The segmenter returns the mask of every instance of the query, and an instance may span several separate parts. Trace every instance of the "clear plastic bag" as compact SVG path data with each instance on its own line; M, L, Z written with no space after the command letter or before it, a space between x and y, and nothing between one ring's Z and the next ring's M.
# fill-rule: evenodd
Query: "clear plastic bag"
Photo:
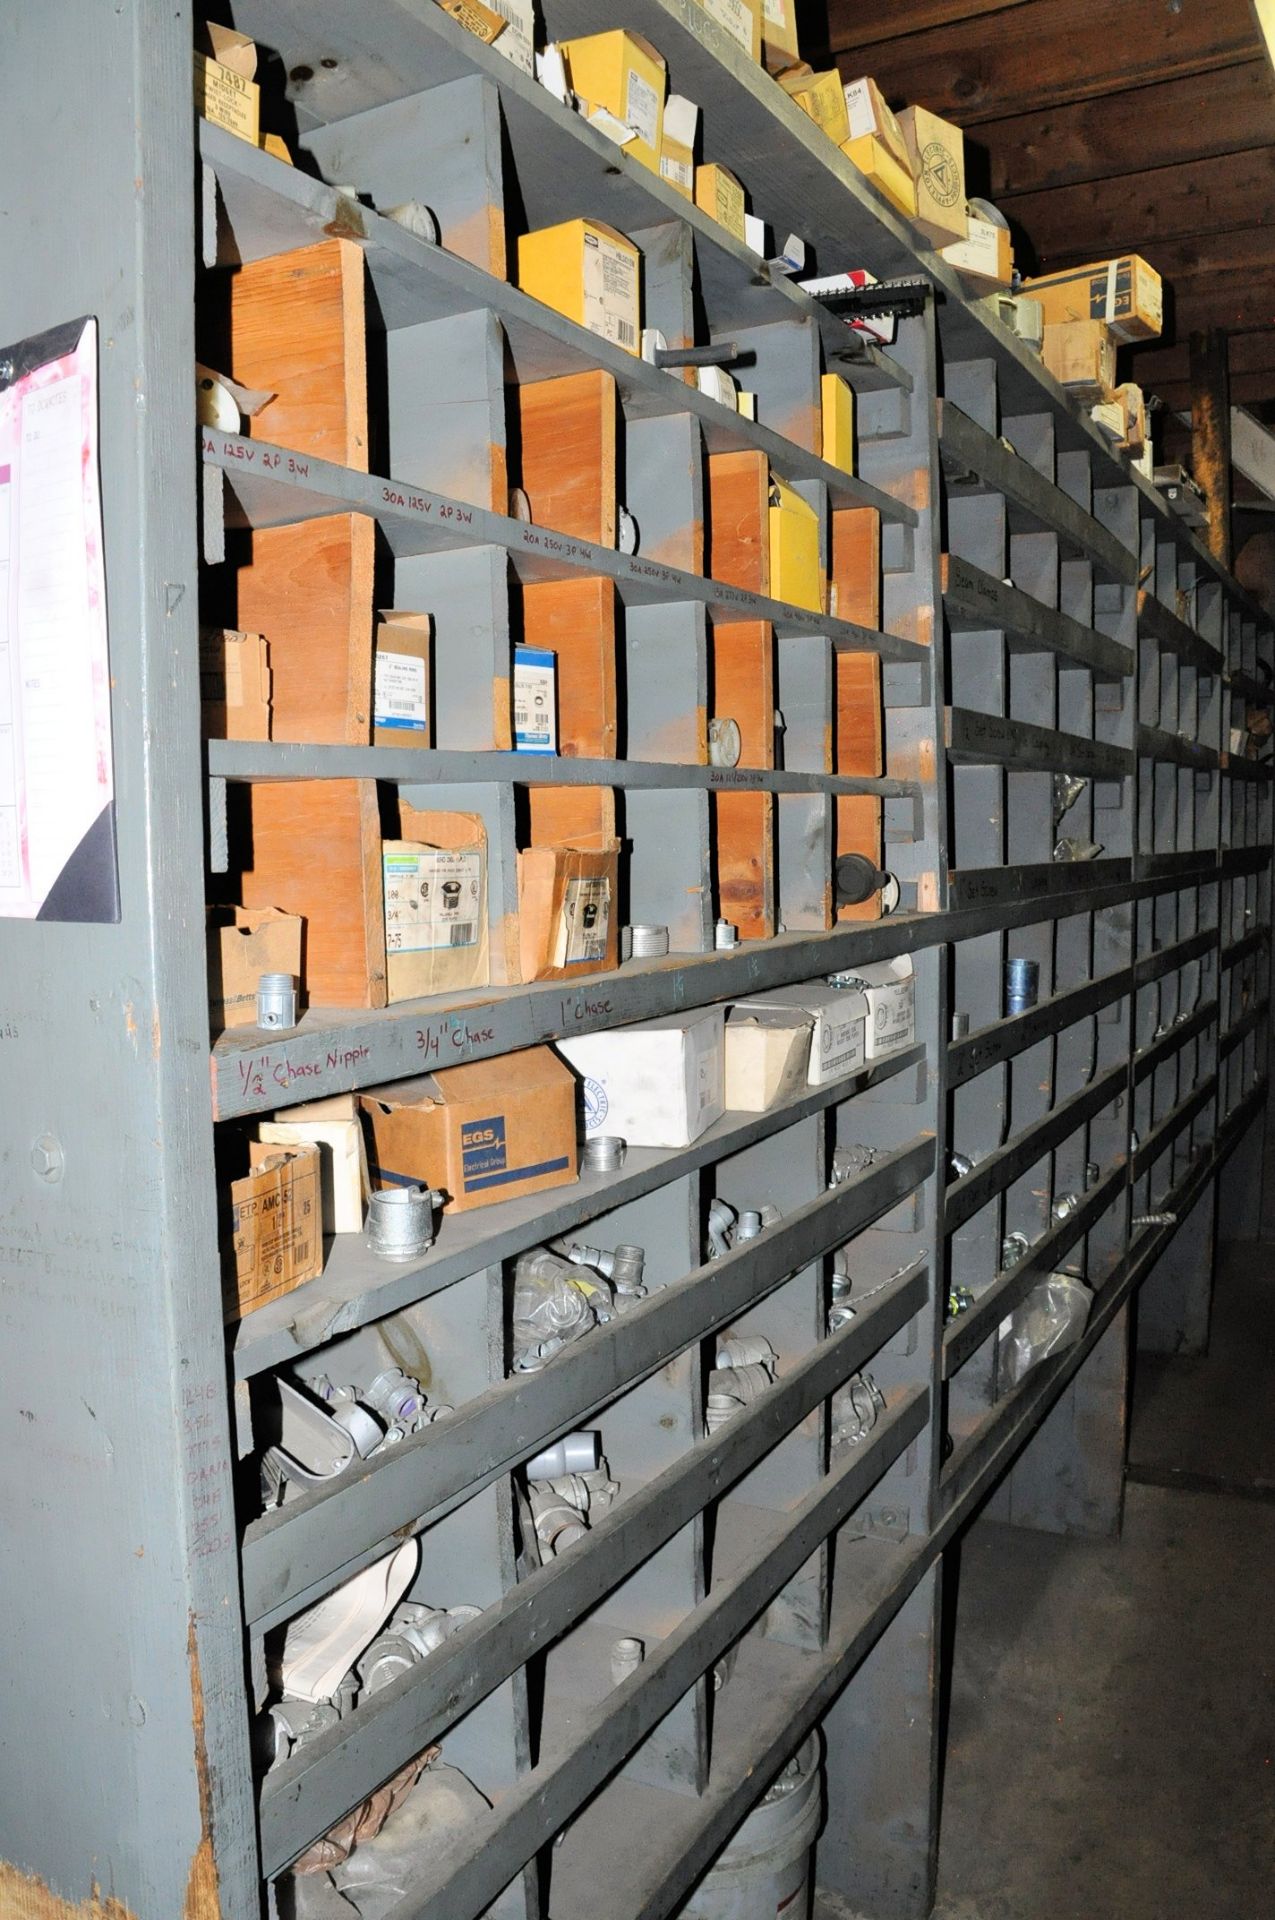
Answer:
M1002 1380L1010 1386L1018 1384L1036 1365L1078 1343L1084 1333L1093 1299L1090 1288L1079 1278L1055 1271L1038 1283L1011 1315L1009 1329L1000 1344L1000 1368Z
M570 1343L586 1334L602 1317L610 1318L610 1287L598 1276L580 1269L544 1248L519 1257L515 1269L512 1308L512 1338L515 1368L520 1371L536 1371Z

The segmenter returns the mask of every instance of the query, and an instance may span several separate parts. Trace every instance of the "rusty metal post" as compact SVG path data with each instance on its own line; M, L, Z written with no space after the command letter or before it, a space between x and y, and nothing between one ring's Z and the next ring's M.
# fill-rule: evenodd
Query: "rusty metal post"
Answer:
M1207 540L1210 549L1223 566L1230 567L1232 556L1231 521L1231 452L1228 339L1221 329L1210 329L1204 333L1192 333L1189 344L1189 372L1192 412L1192 472L1205 497L1208 516Z

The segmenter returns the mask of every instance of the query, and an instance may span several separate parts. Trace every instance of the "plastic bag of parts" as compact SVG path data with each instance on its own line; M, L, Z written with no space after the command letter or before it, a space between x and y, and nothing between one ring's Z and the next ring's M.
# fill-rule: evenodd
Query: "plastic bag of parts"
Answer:
M446 1765L430 1765L390 1813L375 1836L360 1840L344 1860L327 1871L296 1876L292 1884L295 1920L369 1920L384 1920L406 1896L414 1878L418 1879L424 1864L458 1833L490 1809L490 1803L462 1772Z
M596 1274L583 1271L545 1248L520 1256L515 1267L512 1307L512 1339L515 1369L535 1372L575 1340L587 1333L600 1319L610 1318L611 1294L608 1284Z
M1037 1365L1081 1341L1094 1297L1086 1284L1074 1276L1054 1272L1036 1285L1011 1315L1008 1334L1002 1338L1000 1349L1000 1373L1005 1384L1016 1385Z

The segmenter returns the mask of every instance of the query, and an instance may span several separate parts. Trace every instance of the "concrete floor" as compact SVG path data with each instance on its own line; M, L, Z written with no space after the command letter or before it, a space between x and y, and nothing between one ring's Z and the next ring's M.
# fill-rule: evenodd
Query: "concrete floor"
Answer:
M962 1544L940 1858L940 1894L934 1920L1171 1920L1263 1920L1275 1907L1275 1247L1235 1249L1220 1266L1210 1353L1202 1359L1140 1360L1134 1391L1124 1537L1118 1544L1068 1540L980 1521Z

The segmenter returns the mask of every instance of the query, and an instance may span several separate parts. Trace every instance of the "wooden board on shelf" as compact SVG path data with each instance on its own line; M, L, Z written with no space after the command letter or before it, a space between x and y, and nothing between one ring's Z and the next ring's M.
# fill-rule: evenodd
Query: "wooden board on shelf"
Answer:
M522 590L522 638L528 646L547 649L557 656L557 713L559 754L569 758L615 758L617 750L617 646L615 589L610 581L596 578L526 584Z
M380 820L375 781L334 779L248 783L232 789L235 817L232 821L232 854L240 857L241 902L247 907L277 906L304 919L304 998L310 1005L344 1008L378 1008L386 1005L386 966Z
M252 262L235 270L230 278L228 373L243 386L276 395L246 427L247 434L364 472L368 471L368 422L366 320L363 251L354 241L333 240Z
M514 388L521 443L521 479L535 523L595 544L615 547L617 524L617 402L615 378L601 369Z
M881 557L880 514L874 507L835 510L831 515L830 580L833 610L837 618L878 631L880 627L881 601Z
M879 777L884 769L884 741L880 659L877 655L840 653L835 656L836 738L836 772L844 776ZM876 795L839 795L835 802L835 854L862 853L879 866L882 858L882 802ZM874 920L880 917L880 893L857 905L842 905L837 908L837 920Z
M247 630L263 633L269 645L272 674L272 737L277 741L326 744L367 744L371 738L374 523L364 515L337 515L252 533L251 559L237 571L238 620Z
M710 455L707 461L708 567L712 578L762 595L770 592L769 465L764 454L747 449L741 452Z

